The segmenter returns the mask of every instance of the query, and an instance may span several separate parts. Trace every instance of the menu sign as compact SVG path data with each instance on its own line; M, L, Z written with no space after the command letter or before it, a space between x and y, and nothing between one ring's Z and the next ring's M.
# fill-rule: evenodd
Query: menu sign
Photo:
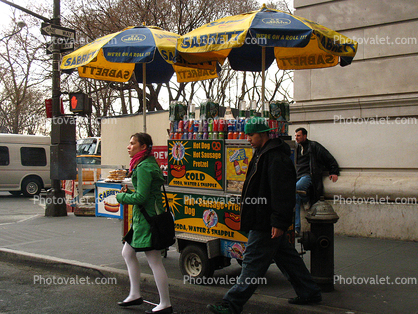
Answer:
M220 140L168 140L168 178L169 186L188 187L220 190L224 190L224 180L223 176L224 170L224 142Z

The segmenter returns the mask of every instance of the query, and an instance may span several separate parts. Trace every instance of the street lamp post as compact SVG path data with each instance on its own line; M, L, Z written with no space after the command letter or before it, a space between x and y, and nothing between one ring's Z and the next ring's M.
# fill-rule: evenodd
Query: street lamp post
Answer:
M54 140L51 139L51 166L55 161L55 166L60 163L58 162L59 154L56 153L60 149L59 145L61 141L61 137L60 126L57 122L57 117L61 116L60 103L61 94L60 85L60 47L58 43L58 39L56 36L52 36L52 65L53 69L52 78L52 115L51 136ZM51 173L51 180L52 190L48 193L45 211L45 216L66 216L67 214L65 199L65 193L61 188L61 181L56 178L52 177L52 170ZM60 0L54 0L53 13L53 17L51 21L52 25L60 26ZM53 135L58 134L58 137Z
M59 41L57 34L52 34L53 73L52 74L52 114L51 137L51 156L50 160L51 168L51 178L52 188L47 197L45 212L45 216L66 216L67 214L65 198L65 194L60 185L62 179L75 179L76 175L75 150L75 123L73 117L65 117L68 119L57 119L62 117L60 100L61 96L60 83L60 68L61 54ZM53 18L49 19L20 6L5 0L0 0L2 2L18 9L56 27L60 27L60 0L54 0L53 14Z
M18 29L14 31L10 34L6 35L2 38L1 37L0 41L6 40L5 39L13 36L17 34L25 27L26 27L26 23L22 21L20 21L16 24L18 28Z

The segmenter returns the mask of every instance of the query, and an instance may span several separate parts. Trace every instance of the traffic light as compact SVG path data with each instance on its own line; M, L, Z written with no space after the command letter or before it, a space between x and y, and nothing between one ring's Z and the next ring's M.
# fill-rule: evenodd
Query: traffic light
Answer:
M92 111L92 99L87 96L89 95L82 93L71 93L69 94L70 106L70 111L74 113L77 113L81 115L90 115Z

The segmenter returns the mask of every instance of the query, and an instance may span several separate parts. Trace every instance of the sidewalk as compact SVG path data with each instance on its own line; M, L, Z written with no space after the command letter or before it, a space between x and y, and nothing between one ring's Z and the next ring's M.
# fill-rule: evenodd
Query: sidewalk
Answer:
M249 303L260 302L277 312L290 313L418 313L418 243L401 241L338 236L335 240L335 274L338 278L334 292L324 293L322 305L308 306L296 306L287 304L287 298L293 297L294 293L290 285L273 264L267 273L268 285L259 288ZM120 253L122 246L120 241L122 232L121 221L102 217L80 217L69 213L67 217L45 217L41 214L31 216L20 221L0 224L0 260L7 261L40 262L63 267L73 267L75 271L91 268L105 274L112 275L121 278L121 282L127 282L126 266ZM173 246L164 261L169 275L171 290L179 289L177 293L199 292L210 295L214 298L220 298L230 286L192 286L184 283L178 266L178 254ZM139 257L145 283L154 284L151 272L142 253ZM234 262L231 266L215 272L215 276L239 276L239 266ZM303 257L308 268L310 264L309 253ZM244 313L249 313L246 306Z

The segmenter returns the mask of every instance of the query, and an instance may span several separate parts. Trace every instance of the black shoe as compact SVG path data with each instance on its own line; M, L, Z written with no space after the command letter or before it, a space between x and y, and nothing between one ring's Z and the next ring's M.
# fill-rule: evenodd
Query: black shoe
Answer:
M209 304L207 305L207 309L213 313L218 314L231 314L233 313L229 306L230 305L226 302L222 302L214 305L213 304Z
M156 311L147 311L144 313L149 314L166 314L173 313L173 309L170 305L170 307L168 307L164 309Z
M125 301L119 302L118 301L118 305L122 307L125 307L135 305L141 305L143 302L143 298L141 297L139 298L131 301L123 302Z
M304 298L299 297L292 298L288 300L288 303L293 304L300 305L304 305L309 304L318 303L322 301L322 298L320 294L319 296Z

